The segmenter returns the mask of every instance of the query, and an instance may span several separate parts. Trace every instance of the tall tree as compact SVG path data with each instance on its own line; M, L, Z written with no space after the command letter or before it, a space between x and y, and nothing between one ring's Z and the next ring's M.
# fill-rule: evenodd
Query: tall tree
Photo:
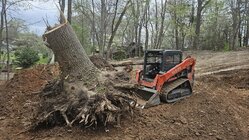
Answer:
M150 0L147 0L146 2L144 14L145 18L144 21L145 19L144 23L145 31L145 50L147 50L149 46L149 32L148 25L150 18L149 13L150 5L149 7L150 3Z
M245 15L246 19L245 17L246 21L245 20L246 24L246 28L245 32L244 43L243 42L244 46L247 46L248 48L249 44L249 1L247 0L245 0L245 11L246 15L245 13L246 17Z
M196 20L195 35L193 44L193 48L196 49L200 49L199 42L200 31L202 16L202 12L203 10L211 0L197 0L197 11Z
M65 0L59 0L60 9L62 13L60 13L60 23L63 23L64 19L63 21L64 16L63 18L64 14L63 16L65 9Z
M160 28L158 36L156 42L156 48L161 48L163 36L164 36L164 29L165 31L164 26L165 28L164 24L165 26L164 20L165 22L165 18L166 10L167 0L161 0L161 9L160 18L161 16Z
M3 0L4 2L4 8L3 6L4 10L4 15L5 25L6 37L5 36L6 40L5 38L6 42L7 58L7 79L8 81L10 77L9 73L10 75L10 54L9 41L9 37L8 39L9 35L8 28L7 13L7 9L6 4L7 6L7 0Z
M105 27L106 23L107 17L107 11L106 2L105 0L101 0L101 12L100 19L101 17L100 22L100 30L99 41L100 39L99 44L99 48L102 56L104 56L105 44L106 41L105 38L106 25Z
M70 24L72 20L72 0L68 0L68 7L67 12L68 10L67 15L67 19Z
M2 4L1 2L2 5L1 14L0 29L0 53L1 51L1 50L3 46L2 47L3 43L2 45L3 39L3 35L4 23L4 19L5 9L6 5L4 4L6 4L4 0L2 0ZM0 54L1 56L1 52Z
M123 18L129 6L130 2L130 0L127 1L120 15L116 24L115 23L116 16L117 14L118 4L118 0L116 0L116 4L114 14L113 21L112 19L111 33L110 40L109 38L107 49L107 58L108 60L111 56L110 57L111 53L110 49L113 42L113 40L115 36L119 26L122 21Z
M240 18L241 18L240 16L240 12L241 0L230 0L230 6L232 14L232 28L231 37L230 48L231 50L235 49L237 42L238 44L238 39L240 27L240 21L241 23Z

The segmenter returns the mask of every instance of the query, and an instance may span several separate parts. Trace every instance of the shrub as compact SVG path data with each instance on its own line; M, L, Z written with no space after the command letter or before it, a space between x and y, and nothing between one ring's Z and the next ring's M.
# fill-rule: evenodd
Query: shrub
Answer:
M40 58L39 57L38 52L37 52L33 49L30 47L25 47L23 48L22 48L18 50L15 52L16 60L17 65L24 68L27 68L33 65L38 61L39 61Z
M226 42L225 41L223 51L227 52L227 51L231 50L229 48L229 44Z
M113 58L114 60L118 60L118 61L122 60L126 58L126 53L123 51L118 51L114 53L113 54Z
M49 56L47 52L43 54L42 57L44 59L48 57Z

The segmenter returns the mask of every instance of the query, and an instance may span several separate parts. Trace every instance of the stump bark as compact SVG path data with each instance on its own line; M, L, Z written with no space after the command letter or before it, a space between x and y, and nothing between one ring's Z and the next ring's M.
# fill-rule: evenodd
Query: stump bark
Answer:
M47 46L52 49L59 64L61 70L61 74L60 78L50 82L43 90L40 94L41 98L40 108L38 110L33 122L31 129L43 128L44 127L66 124L71 127L74 125L91 126L96 126L99 124L106 126L108 124L115 124L119 125L121 116L125 114L131 114L132 116L135 106L135 100L127 95L123 94L114 88L113 83L98 70L90 60L72 28L67 22L57 26L45 32L43 38Z
M55 55L55 58L59 64L62 72L62 78L66 77L71 80L84 79L85 82L90 81L96 82L99 72L92 62L90 60L80 42L77 37L69 23L65 23L48 31L43 35L44 40L47 42L49 48L51 48Z

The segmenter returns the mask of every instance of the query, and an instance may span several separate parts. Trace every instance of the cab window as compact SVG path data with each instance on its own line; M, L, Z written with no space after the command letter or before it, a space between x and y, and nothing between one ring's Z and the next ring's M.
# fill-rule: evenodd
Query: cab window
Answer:
M175 65L180 63L181 59L180 61L180 55L179 54L176 54L172 55L167 55L165 58L166 65L169 64L175 64Z

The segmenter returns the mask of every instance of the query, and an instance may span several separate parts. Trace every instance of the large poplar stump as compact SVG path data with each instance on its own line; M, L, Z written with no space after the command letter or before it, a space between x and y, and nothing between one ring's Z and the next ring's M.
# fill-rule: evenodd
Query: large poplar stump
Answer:
M34 119L32 129L51 126L67 124L70 127L74 125L91 126L96 126L99 124L106 126L108 124L118 124L119 126L121 116L125 114L133 114L133 112L135 105L135 100L115 89L112 82L99 71L89 59L85 51L69 23L64 23L46 31L43 38L49 48L54 52L56 61L58 62L61 70L60 78L50 82L43 90L40 94L41 98L40 107L37 112L37 115ZM130 104L132 100L134 104Z

